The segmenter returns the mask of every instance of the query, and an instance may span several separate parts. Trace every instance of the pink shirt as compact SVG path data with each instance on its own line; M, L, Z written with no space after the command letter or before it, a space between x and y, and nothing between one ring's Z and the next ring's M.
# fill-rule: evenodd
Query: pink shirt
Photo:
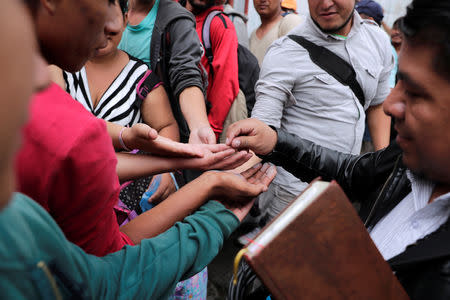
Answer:
M52 216L70 241L84 249L87 253L102 256L120 249L127 244L132 244L131 240L120 231L113 208L117 202L120 189L116 168L117 162L111 140L106 130L106 125L104 121L93 116L54 83L43 91L35 95L31 103L29 121L23 129L23 144L16 158L16 174L19 190L41 204Z

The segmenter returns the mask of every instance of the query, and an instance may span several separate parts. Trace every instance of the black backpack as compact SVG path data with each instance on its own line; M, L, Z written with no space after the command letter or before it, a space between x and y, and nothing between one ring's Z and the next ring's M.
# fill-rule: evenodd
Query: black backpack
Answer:
M245 95L248 116L250 116L255 102L255 84L259 77L260 68L256 57L245 47L239 44L238 45L237 53L238 57L238 71L239 87ZM221 17L224 26L227 27L226 23L222 16L223 12L218 10L214 10L209 13L204 22L202 30L202 43L205 49L205 54L212 69L213 56L210 39L210 26L213 18L217 16Z

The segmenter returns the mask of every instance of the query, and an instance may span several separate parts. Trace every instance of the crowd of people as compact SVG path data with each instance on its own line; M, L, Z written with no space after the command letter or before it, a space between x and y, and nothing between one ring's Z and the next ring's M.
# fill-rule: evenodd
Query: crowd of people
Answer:
M0 85L3 108L0 112L2 151L0 158L0 237L0 296L7 299L207 299L207 266L219 252L225 240L244 222L255 224L252 230L238 240L244 244L251 241L266 223L276 217L316 177L338 181L357 209L374 243L412 299L448 299L450 295L450 127L450 3L446 0L413 0L406 12L390 29L383 21L383 8L373 0L308 0L309 13L297 14L295 0L253 0L262 24L248 35L245 17L222 0L11 0L4 3L0 19L1 56ZM371 151L363 148L363 139L370 141Z

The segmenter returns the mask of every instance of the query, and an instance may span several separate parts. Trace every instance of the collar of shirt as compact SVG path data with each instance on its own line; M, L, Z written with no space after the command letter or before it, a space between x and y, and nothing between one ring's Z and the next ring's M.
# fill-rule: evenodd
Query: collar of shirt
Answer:
M353 16L353 23L350 31L346 38L331 34L332 33L326 33L321 30L312 19L310 14L308 16L306 21L308 24L312 29L316 35L326 41L331 38L337 40L347 40L354 36L359 32L361 27L363 23L363 20L356 11L354 11Z
M408 169L406 172L408 178L411 183L411 186L415 210L417 211L423 208L427 205L430 198L435 187L435 183L430 180L417 175L412 172ZM433 202L441 201L446 200L450 200L450 192L436 198Z

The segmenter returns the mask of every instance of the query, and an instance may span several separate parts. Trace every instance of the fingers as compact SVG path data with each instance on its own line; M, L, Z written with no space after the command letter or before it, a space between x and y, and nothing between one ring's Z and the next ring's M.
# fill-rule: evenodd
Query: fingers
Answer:
M157 204L157 203L161 202L162 199L160 199L165 191L165 186L160 185L157 189L148 200L149 203L153 203Z
M232 157L232 155L236 153L234 149L228 149L223 151L211 154L209 158L205 163L204 167L207 169L217 169L223 164L224 160L230 157Z
M260 180L265 174L265 172L269 169L270 165L268 163L264 163L263 165L255 174L248 178L248 181L251 183L261 183Z
M162 175L160 173L159 175L155 175L152 179L147 190L148 193L151 194L151 195L147 201L150 203L152 203L158 197L159 197L162 192L162 191L157 192L160 190L160 184L162 179ZM156 196L154 195L157 194Z
M200 144L196 145L192 145L204 150L210 151L213 153L215 153L226 150L231 149L230 147L224 144Z
M262 166L262 164L261 163L257 163L250 168L245 171L240 173L245 179L247 179L254 175Z
M271 182L272 182L275 177L277 173L277 170L275 166L273 165L271 165L266 171L264 175L261 179L260 182L266 186L269 186Z
M251 135L253 131L254 127L254 126L250 125L252 124L252 119L245 119L247 120L242 120L234 123L229 126L226 135L227 139L226 140L226 144L231 146L231 142L237 137L243 135Z
M154 148L155 148L152 152L157 154L166 156L185 157L204 157L204 151L199 148L189 144L179 143L164 137L158 136L155 140Z
M252 154L249 153L245 151L241 151L233 154L220 161L218 161L209 167L212 169L219 169L228 170L233 169L241 165L247 161L251 158Z
M259 153L258 145L261 141L260 142L261 137L255 136L241 136L233 139L231 143L231 147L237 150L244 150L242 149L255 151L255 153Z

